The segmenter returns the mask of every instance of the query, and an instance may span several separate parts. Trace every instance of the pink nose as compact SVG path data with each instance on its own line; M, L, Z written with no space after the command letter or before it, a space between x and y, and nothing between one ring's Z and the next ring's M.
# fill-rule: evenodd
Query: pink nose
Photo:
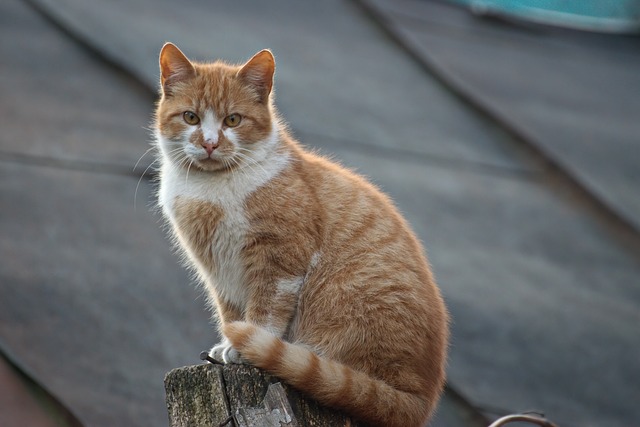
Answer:
M211 142L203 142L201 145L206 151L208 155L211 155L214 150L218 147L218 144L216 142L215 144Z

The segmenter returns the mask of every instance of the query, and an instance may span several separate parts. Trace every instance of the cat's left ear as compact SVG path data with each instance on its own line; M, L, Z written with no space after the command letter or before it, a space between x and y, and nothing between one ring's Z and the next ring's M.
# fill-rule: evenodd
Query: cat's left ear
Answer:
M272 90L275 67L275 62L274 57L271 51L265 49L254 55L240 70L237 75L255 89L259 96L262 103L266 103Z
M165 95L171 94L172 86L181 81L187 80L195 76L195 70L192 64L186 56L182 53L178 47L171 43L166 43L161 50L159 59L161 75L161 83L162 89Z

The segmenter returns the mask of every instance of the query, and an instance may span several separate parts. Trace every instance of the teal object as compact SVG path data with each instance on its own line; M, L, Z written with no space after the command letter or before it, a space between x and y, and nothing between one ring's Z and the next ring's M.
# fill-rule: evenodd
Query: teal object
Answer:
M583 30L614 33L640 33L640 0L450 0L454 2L470 6L473 12L482 15L505 15L534 22Z

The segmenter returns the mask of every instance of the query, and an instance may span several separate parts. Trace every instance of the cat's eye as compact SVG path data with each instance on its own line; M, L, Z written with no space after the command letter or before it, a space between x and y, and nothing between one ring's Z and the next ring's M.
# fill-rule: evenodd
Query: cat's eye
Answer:
M193 112L191 111L185 111L183 114L183 118L186 123L190 125L196 125L200 122L200 118Z
M235 113L228 116L224 118L224 124L229 127L236 127L241 121L241 116L238 114L236 114Z

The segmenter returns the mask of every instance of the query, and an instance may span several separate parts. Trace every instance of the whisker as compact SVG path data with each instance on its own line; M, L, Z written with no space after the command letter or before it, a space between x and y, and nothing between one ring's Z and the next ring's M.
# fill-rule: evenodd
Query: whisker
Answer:
M268 173L262 164L255 159L249 156L248 156L241 152L237 152L236 154L245 161L245 164L251 169L254 174L256 174L255 169L252 167L254 166L258 167L260 171L263 175L265 178L269 175Z
M237 158L233 157L234 163L237 167L238 171L244 174L248 174L247 167L253 175L257 175L257 173L255 169L254 169L252 165L252 160L254 159L249 158L243 154L241 153L237 153L236 152ZM240 163L240 159L244 160L243 164ZM246 165L246 168L241 167Z
M145 156L151 151L157 147L154 146L152 146L144 152L135 164L133 168L133 170L134 172L136 168L140 162L144 157Z
M136 212L137 206L137 194L139 187L140 184L143 178L146 174L149 169L158 161L158 159L154 159L154 161L150 163L141 175L136 185L136 187L134 193L134 212Z
M194 162L193 160L189 159L187 159L189 163L187 169L185 180L185 185L189 184L188 183L188 180L190 169Z
M185 150L182 149L184 148L180 146L173 149L169 150L167 154L170 156L172 155L179 154Z
M177 167L180 168L186 168L188 167L190 162L192 162L192 160L188 157L185 156L185 157L180 158L177 163Z
M244 165L250 170L253 175L258 176L262 176L266 177L267 175L266 171L256 162L249 158L238 156L244 160ZM246 168L242 171L247 174L247 172Z
M239 167L239 161L233 157L232 157L228 159L225 159L225 163L232 174L236 173L239 169L242 172L240 168Z

